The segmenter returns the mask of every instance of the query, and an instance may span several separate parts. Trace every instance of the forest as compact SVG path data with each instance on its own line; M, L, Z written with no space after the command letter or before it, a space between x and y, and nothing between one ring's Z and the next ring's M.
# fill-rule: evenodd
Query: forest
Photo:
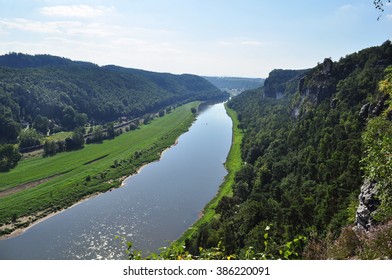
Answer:
M11 53L0 57L0 146L1 155L0 162L0 170L6 171L15 166L20 158L18 148L27 148L38 145L43 144L39 136L44 136L63 131L75 131L73 137L69 137L69 148L84 146L81 142L81 135L85 132L77 128L84 127L87 123L92 126L116 121L121 118L128 120L150 113L164 112L166 108L197 100L225 99L229 95L222 92L206 80L198 76L186 74L178 75L123 68L115 66L99 66L91 63L75 61L64 58L47 55L29 55L17 53Z
M162 258L196 258L200 259L299 258L321 259L332 258L392 258L392 248L386 240L390 240L392 233L391 219L392 215L392 108L391 104L392 82L392 43L387 41L380 46L368 48L346 56L334 63L329 57L313 68L302 70L274 70L266 80L264 87L248 90L230 100L227 104L229 109L236 112L242 136L241 155L242 167L235 174L230 194L221 198L214 209L215 213L209 221L201 225L191 237L185 240L185 249L170 248L160 254ZM0 120L2 165L5 158L12 169L21 158L14 144L19 144L22 127L28 123L40 134L53 130L72 130L88 122L103 123L124 116L129 118L185 101L226 97L224 93L202 78L191 75L176 75L110 66L101 66L49 56L30 56L17 54L0 57ZM371 216L373 229L370 236L354 230L361 187L367 180L377 185L376 210ZM141 254L129 250L129 258L141 258ZM370 241L375 236L380 239Z
M227 77L213 77L203 76L203 78L204 78L210 82L218 88L223 91L226 91L232 94L232 95L236 95L246 90L257 88L263 86L264 80L265 79L259 78L249 78Z
M388 40L382 46L369 48L347 56L334 63L329 59L308 70L274 70L265 82L265 87L247 91L229 101L228 106L237 112L243 134L241 149L243 164L241 170L237 172L232 186L233 194L222 198L215 209L216 214L212 220L202 226L185 244L188 251L196 256L218 247L223 248L226 256L233 255L241 259L249 257L249 252L269 252L271 258L337 258L336 254L329 257L324 250L345 233L344 239L356 250L340 257L345 258L356 252L358 239L351 229L354 225L358 203L358 197L363 181L367 178L379 183L378 192L379 208L374 218L374 225L388 223L392 215L391 186L392 117L390 103L392 76L392 46ZM283 247L289 243L290 254L284 255ZM389 251L382 256L391 257L392 249L387 246ZM281 97L277 100L278 90Z

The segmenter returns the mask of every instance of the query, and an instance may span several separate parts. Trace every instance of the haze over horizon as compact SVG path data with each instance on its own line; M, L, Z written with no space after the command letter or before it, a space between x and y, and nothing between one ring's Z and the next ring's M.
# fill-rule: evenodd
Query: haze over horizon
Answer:
M47 54L65 57L75 60L88 61L101 65L114 64L125 67L143 69L151 71L177 73L188 73L209 76L220 76L266 78L271 70L278 68L289 69L301 69L313 67L327 57L337 60L341 57L368 47L379 45L391 38L392 22L392 4L387 4L380 20L376 21L379 13L374 7L372 0L288 1L245 0L241 1L227 0L161 0L149 1L133 0L129 1L85 0L76 1L46 0L20 1L0 0L0 54L19 52L30 54Z

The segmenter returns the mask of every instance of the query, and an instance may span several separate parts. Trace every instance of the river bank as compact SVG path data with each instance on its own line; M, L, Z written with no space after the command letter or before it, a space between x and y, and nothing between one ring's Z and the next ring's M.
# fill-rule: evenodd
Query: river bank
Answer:
M176 145L162 153L160 160L144 166L139 173L121 182L124 186L97 196L42 221L23 234L16 237L0 241L0 259L124 259L126 252L123 240L131 241L134 249L146 252L158 252L158 248L165 246L171 241L176 239L199 218L200 211L213 198L227 173L224 166L232 141L232 122L226 113L223 103L209 106L199 114L187 132L182 134ZM96 160L93 164L100 163Z
M10 233L5 235L0 236L0 240L3 240L16 237L24 233L31 228L48 219L65 211L98 195L102 194L103 193L98 193L89 196L75 203L69 207L55 212L47 212L48 214L43 213L45 212L35 214L35 215L26 216L19 218L17 222L20 223L28 225L25 227L19 227L14 230ZM4 225L0 227L0 231L3 230L8 227L13 226L9 224L8 225Z
M125 178L138 172L145 165L159 159L164 151L174 145L179 136L188 130L195 118L190 109L199 106L201 102L194 102L177 108L171 113L155 120L150 124L136 131L125 133L119 137L112 140L108 140L101 144L93 144L80 151L60 154L53 157L38 159L45 166L48 162L69 157L64 165L69 164L68 167L76 170L68 172L66 176L55 176L50 180L33 188L4 197L0 198L0 234L3 238L14 237L42 221L92 197L122 186ZM90 161L101 157L102 159L85 165ZM105 157L100 156L103 150L109 156ZM26 165L37 163L33 160L29 160ZM45 167L41 167L41 172L45 172ZM27 167L21 164L22 170ZM98 150L99 154L92 154ZM130 141L133 147L129 147ZM18 169L12 172L18 173Z

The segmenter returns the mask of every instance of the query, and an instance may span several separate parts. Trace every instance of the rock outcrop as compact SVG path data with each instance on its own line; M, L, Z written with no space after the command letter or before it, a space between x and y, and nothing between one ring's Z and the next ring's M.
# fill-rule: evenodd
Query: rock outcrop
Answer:
M372 109L371 115L372 114L374 116L379 116L381 113L385 108L385 103L389 96L389 95L386 94L381 97L377 103Z
M303 78L299 80L298 87L301 96L304 96L316 104L318 104L325 99L331 97L336 91L336 83L332 76L333 72L333 63L330 58L326 58L323 63L320 69Z
M286 95L294 94L298 89L297 85L300 80L305 74L309 70L289 70L275 69L269 73L269 77L265 80L264 85L264 89L265 97L280 99Z
M329 73L330 75L333 69L333 60L332 62L331 58L325 58L323 64L323 73L328 75Z
M368 117L371 116L375 117L380 115L384 110L386 107L386 101L388 100L389 96L390 95L383 95L383 96L379 98L378 102L376 104L368 103L367 103L361 107L359 114L360 119L364 121L367 120Z
M366 179L361 188L361 192L359 196L359 205L357 209L356 216L355 224L358 229L363 229L367 230L373 225L373 221L372 214L378 209L376 208L381 204L377 197L377 183L367 180Z
M359 117L363 120L366 120L368 117L369 113L369 109L371 105L370 103L366 103L366 104L362 106L359 113Z

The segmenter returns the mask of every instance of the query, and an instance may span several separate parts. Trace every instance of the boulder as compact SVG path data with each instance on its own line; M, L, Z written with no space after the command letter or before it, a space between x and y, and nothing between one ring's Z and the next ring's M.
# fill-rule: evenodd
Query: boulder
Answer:
M359 113L359 117L364 120L366 120L369 114L369 111L370 103L365 103L367 104L363 105Z
M389 96L390 95L383 95L379 100L376 105L371 112L373 116L379 116L385 108L385 103Z

